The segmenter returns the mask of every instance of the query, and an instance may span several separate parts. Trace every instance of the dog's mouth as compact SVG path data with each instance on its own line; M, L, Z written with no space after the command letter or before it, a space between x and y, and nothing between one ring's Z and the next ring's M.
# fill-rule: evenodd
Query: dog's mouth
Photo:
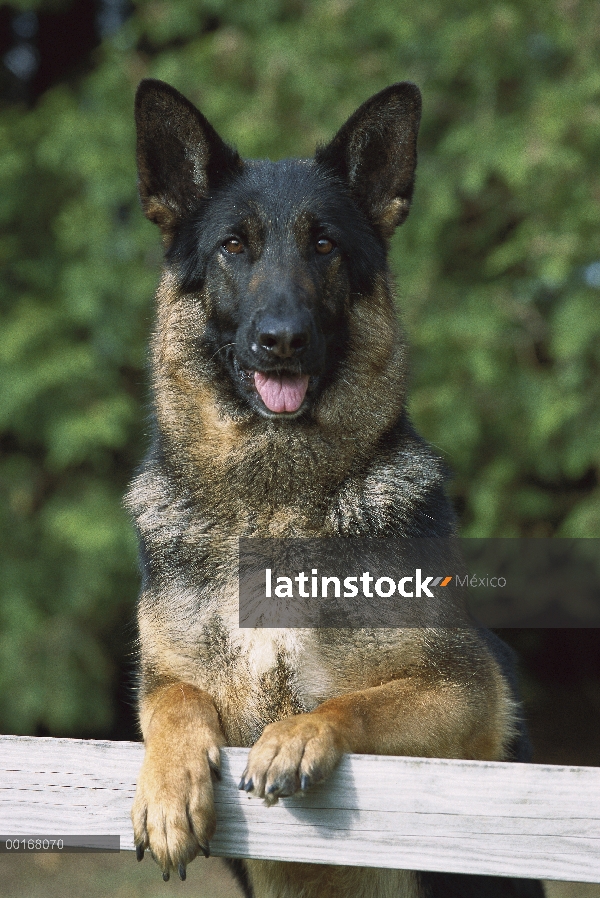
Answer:
M291 414L299 411L304 401L308 389L309 375L298 375L271 373L266 373L254 371L254 385L263 403L270 412L278 414Z
M254 407L264 416L269 418L282 417L287 418L296 417L305 410L308 400L309 387L315 379L306 374L277 370L269 371L249 370L241 367L236 358L234 364L237 376L244 391L253 402Z

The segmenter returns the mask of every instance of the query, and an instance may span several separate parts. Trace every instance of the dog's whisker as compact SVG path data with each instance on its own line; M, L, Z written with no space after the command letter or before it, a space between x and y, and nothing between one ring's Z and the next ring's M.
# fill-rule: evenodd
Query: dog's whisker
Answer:
M235 342L231 342L224 344L216 350L213 354L208 360L208 361L212 361L215 357L216 356L225 349L229 348L230 347L234 347L238 344L234 341Z

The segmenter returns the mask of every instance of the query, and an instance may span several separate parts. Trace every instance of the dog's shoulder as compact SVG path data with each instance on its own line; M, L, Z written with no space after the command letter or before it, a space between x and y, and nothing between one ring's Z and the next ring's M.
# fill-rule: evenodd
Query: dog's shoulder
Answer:
M336 535L345 536L369 535L381 537L411 538L416 537L448 537L454 535L456 528L455 514L445 489L451 472L444 461L414 429L405 411L392 429L383 436L367 465L350 475L341 486L332 505L332 514Z

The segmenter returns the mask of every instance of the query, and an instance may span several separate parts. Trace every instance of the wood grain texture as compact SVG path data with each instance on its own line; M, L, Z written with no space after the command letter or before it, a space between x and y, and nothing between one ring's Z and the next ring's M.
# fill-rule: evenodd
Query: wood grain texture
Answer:
M589 882L600 882L600 768L571 767L347 755L331 779L303 796L282 800L271 809L236 789L247 758L247 749L229 748L222 752L223 779L215 788L218 825L210 848L216 856L265 858L356 865L506 875ZM32 834L120 834L122 849L134 848L129 815L143 753L142 744L0 736L0 836Z

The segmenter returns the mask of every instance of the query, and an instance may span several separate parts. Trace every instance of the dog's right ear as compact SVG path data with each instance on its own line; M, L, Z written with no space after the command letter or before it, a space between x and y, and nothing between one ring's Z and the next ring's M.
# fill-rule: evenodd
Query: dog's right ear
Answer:
M417 155L417 140L421 111L421 95L416 85L409 82L402 82L390 86L369 99L353 114L328 145L319 149L316 155L317 162L330 168L347 183L356 201L385 239L390 238L395 228L405 220L410 208L413 193Z
M178 223L188 214L192 212L199 201L234 172L241 170L243 163L236 151L225 144L204 116L183 95L166 83L148 78L141 82L136 93L135 112L137 139L138 188L143 210L148 219L159 225L166 239L170 239Z

